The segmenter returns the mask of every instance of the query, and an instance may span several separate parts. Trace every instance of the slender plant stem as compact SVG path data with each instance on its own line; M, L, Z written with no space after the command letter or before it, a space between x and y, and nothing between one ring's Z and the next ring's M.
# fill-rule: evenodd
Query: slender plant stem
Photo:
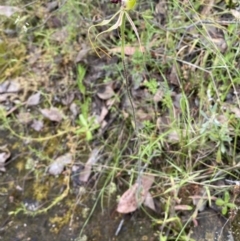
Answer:
M137 147L141 146L139 144L140 141L137 126L135 111L133 103L133 101L130 88L130 80L129 82L127 71L125 59L125 50L124 52L125 44L125 28L126 16L127 15L123 14L122 23L120 29L121 27L121 54L123 66L123 73L125 80L127 93L131 106L133 114L134 127L137 139L136 143ZM137 164L138 174L138 181L140 181L141 177L141 169L142 163L141 158L138 158Z
M135 130L136 128L136 118L135 111L133 103L133 100L131 94L130 85L130 81L129 81L126 67L125 56L125 50L124 52L125 44L125 29L126 17L124 13L123 15L121 27L121 54L123 66L123 73L126 83L127 94L130 101L131 106L133 114L134 126Z

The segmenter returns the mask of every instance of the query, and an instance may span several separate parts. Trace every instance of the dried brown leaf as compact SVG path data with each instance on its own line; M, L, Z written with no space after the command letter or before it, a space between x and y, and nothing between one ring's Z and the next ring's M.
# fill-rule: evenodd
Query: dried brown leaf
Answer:
M53 1L51 2L50 2L46 4L48 12L50 12L54 10L58 7L59 4L58 1Z
M180 137L178 133L179 132L172 130L174 131L171 131L168 135L168 142L172 143L176 143L180 141Z
M190 197L192 197L193 204L197 207L198 211L200 211L200 212L204 210L206 206L208 198L206 195L206 193L205 188L201 187L198 187L195 192L195 195Z
M66 40L69 35L69 33L67 29L65 28L61 28L63 29L58 30L52 34L51 39L60 43L63 43L65 40L66 42Z
M87 162L86 163L84 168L79 175L79 180L82 182L87 182L90 176L92 167L98 160L99 159L99 155L98 155L100 150L98 148L94 148L96 149L93 149Z
M31 126L34 130L39 132L40 131L42 130L43 126L43 122L40 120L33 120L33 124L32 122Z
M17 115L18 121L22 124L28 124L32 122L33 118L34 117L30 114L32 113L26 112L21 112Z
M57 108L53 107L49 108L51 109L40 109L41 114L45 117L52 121L60 122L62 120L63 116L62 112Z
M153 112L148 112L141 108L137 110L136 113L137 119L141 121L141 122L147 120L151 120L154 115ZM148 110L148 111L152 111L150 110L152 109Z
M180 84L180 83L177 70L177 66L175 65L173 65L169 76L170 83L174 85L179 86Z
M4 16L10 17L16 12L21 12L21 9L17 7L9 6L0 6L0 15L6 15Z
M9 81L6 81L0 84L0 93L6 93L9 85L10 84Z
M86 60L86 57L90 49L91 48L87 47L84 43L82 46L82 49L79 51L75 60L75 63L79 63L79 62L84 60L85 58Z
M74 101L70 106L70 108L69 108L74 118L76 118L76 117L79 113L79 107Z
M240 20L240 12L236 10L232 9L230 11L234 17L238 20Z
M7 90L8 93L12 93L19 92L21 90L20 83L18 83L18 82L13 80L12 82L11 80Z
M214 38L210 40L212 40L212 41L220 51L221 53L225 53L228 47L227 43L224 38Z
M9 81L6 81L0 84L0 93L15 93L19 91L20 91L21 88L19 83L15 80L10 80L12 81L7 80Z
M123 194L120 199L116 210L120 213L129 213L134 211L145 201L149 190L151 186L154 181L154 177L149 175L146 175L142 176L141 180L138 181Z
M156 211L155 205L153 199L152 194L151 196L150 192L148 192L145 199L144 204L146 206L155 211Z
M4 94L0 94L0 102L3 102L7 100L10 95L11 94L5 93Z
M60 156L57 158L56 159L49 167L48 172L53 175L57 175L61 174L63 170L66 165L71 163L72 161L72 157L71 153L67 153L67 154Z
M192 210L192 207L188 205L175 205L174 208L176 210Z
M141 205L144 200L143 195L143 190L140 190L140 187L138 183L136 183L126 191L121 197L118 204L117 208L117 212L122 213L129 213L134 211ZM138 193L138 198L136 198L136 193ZM139 190L141 191L138 191Z
M156 103L160 102L163 98L164 94L163 90L162 89L158 89L156 93L153 98L153 101Z
M75 96L73 92L68 92L61 101L63 105L70 105L74 99Z
M105 86L104 90L100 92L97 93L97 94L100 99L107 100L114 96L115 94L115 93L111 86L107 85L108 86Z
M39 104L41 93L39 92L36 93L30 96L26 102L26 105L29 106L34 106Z
M108 110L104 104L101 109L101 113L98 120L100 124L103 120L104 120L109 111Z
M227 43L224 38L224 34L222 30L214 26L207 25L206 27L208 34L209 37L201 37L202 41L205 45L211 47L212 49L212 45L214 45L219 49L221 53L223 53L227 50L228 46Z
M143 175L141 179L141 183L143 187L145 194L146 195L148 191L151 187L154 181L154 176L150 175Z
M140 51L140 48L138 47L125 46L124 49L124 54L129 56L133 55L136 51ZM121 53L122 49L121 47L118 47L110 49L110 52L113 53ZM141 49L141 52L144 52L145 50L145 49L143 46Z
M8 150L7 145L3 145L5 146L1 146L0 149L0 171L4 172L6 171L5 167L5 163L7 160L11 155L10 151Z
M222 114L217 116L217 121L218 119L219 123L223 124L227 124L229 121L229 117L228 117L225 115Z
M234 113L236 118L240 118L240 109L238 107L232 106L230 108L231 112L233 112Z

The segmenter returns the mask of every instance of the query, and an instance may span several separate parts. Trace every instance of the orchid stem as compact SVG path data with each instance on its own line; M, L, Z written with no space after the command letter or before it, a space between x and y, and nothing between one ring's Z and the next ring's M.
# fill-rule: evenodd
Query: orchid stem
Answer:
M128 76L126 67L125 56L125 50L124 52L125 46L125 30L126 16L127 15L123 14L121 28L120 26L121 32L121 54L123 66L123 72L126 83L127 94L130 102L133 114L134 128L135 130L136 128L136 119L135 112L134 108L133 101L130 88L130 81L128 80Z
M130 81L128 80L128 76L127 71L125 59L125 50L124 52L125 44L125 30L126 16L127 15L123 14L122 23L120 27L121 29L121 54L123 66L123 73L125 80L126 85L127 93L131 106L133 114L133 121L134 127L137 137L137 142L135 143L138 147L139 145L139 138L137 126L136 119L135 110L134 108L132 96L130 86ZM141 182L141 169L142 163L141 158L138 158L137 164L138 174L138 182ZM141 49L141 46L140 47ZM139 192L138 193L139 195Z

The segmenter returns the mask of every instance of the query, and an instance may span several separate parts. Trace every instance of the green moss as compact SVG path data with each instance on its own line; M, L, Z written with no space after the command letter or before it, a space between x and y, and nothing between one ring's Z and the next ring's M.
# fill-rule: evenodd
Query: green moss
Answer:
M33 187L33 191L34 189L33 194L34 198L38 201L41 201L46 200L50 191L50 186L49 188L48 184L44 183L34 182Z

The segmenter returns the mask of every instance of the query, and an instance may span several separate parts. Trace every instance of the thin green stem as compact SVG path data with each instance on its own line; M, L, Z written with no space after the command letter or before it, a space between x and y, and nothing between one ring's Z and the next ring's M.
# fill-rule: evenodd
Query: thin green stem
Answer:
M126 83L127 94L130 101L131 106L133 114L134 123L134 127L136 130L136 117L133 102L130 89L130 83L128 79L127 68L126 70L125 53L124 49L125 47L125 30L126 16L127 15L123 14L121 28L120 26L121 32L121 54L123 66L123 73Z
M133 101L130 88L130 80L129 82L127 71L125 59L125 50L124 52L125 44L125 26L127 13L125 13L124 15L123 13L121 28L120 26L121 32L121 54L123 66L123 73L125 80L126 85L127 93L131 106L133 114L134 127L136 134L137 139L136 143L138 147L140 146L139 143L139 136L137 126L135 111L133 103ZM141 165L142 167L142 162L141 158L138 158L137 164L138 178L139 182L140 180L142 170Z

